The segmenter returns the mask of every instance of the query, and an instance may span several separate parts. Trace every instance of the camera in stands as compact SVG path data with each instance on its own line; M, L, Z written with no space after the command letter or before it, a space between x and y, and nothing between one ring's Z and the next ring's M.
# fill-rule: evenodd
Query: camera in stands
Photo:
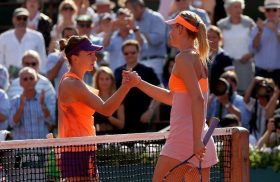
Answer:
M219 78L215 85L214 84L213 94L216 96L220 96L225 95L230 93L231 89L231 87L229 83L226 79L222 78Z

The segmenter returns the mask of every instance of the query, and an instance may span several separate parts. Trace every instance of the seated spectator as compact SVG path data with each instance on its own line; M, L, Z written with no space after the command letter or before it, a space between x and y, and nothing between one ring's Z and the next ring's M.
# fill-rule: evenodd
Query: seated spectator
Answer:
M5 91L7 90L10 84L9 75L7 68L1 64L0 65L0 89L4 90Z
M44 89L40 93L35 90L36 83L38 82L38 75L35 69L29 67L25 67L20 70L19 75L19 81L20 85L23 89L23 92L19 95L15 96L11 101L11 108L9 118L9 124L12 128L12 133L13 139L17 140L30 139L34 139L45 138L55 124L55 108L50 97L46 95Z
M35 87L37 92L40 93L41 93L42 90L44 90L46 96L49 97L50 97L52 106L53 107L55 108L56 102L56 93L52 84L49 80L38 72L39 70L39 66L41 63L40 57L39 56L37 52L32 50L29 50L25 52L22 58L22 67L32 67L37 72L38 76L38 81ZM20 84L20 80L21 79L17 78L11 83L11 85L8 90L7 93L10 99L18 95L21 95L23 91L23 89Z
M269 79L257 76L252 81L248 87L243 98L247 108L249 109L252 115L251 117L250 124L250 133L258 140L263 134L265 132L267 120L269 119L267 114L266 113L266 108L273 93L274 88L274 84L272 79Z
M241 124L239 118L234 114L226 114L221 120L219 124L220 124L221 127L229 127L240 126Z
M96 130L96 134L98 135L107 134L113 134L120 133L120 130L123 129L124 125L124 106L121 104L116 112L113 113L113 115L108 117L101 114L97 112L94 113L94 122ZM98 91L98 96L104 101L105 101L110 97L111 97L116 90L115 79L114 74L110 68L105 66L101 66L97 71L95 74L94 81L94 87L99 90Z
M265 132L261 137L258 142L257 145L258 148L266 147L270 147L272 148L280 145L280 115L278 114L269 119L267 124L267 128Z
M10 108L10 104L9 99L7 95L4 90L0 88L0 104L1 102L0 107L0 130L6 130L8 127L8 120Z
M216 84L214 88L213 93L214 95L209 96L209 102L208 104L209 106L207 114L207 118L210 118L214 116L219 118L223 118L226 114L230 113L231 114L235 114L241 122L241 125L249 130L249 123L251 114L249 110L247 109L245 104L243 100L243 97L238 94L237 94L236 90L238 82L237 83L237 78L236 74L232 71L228 71L223 74Z

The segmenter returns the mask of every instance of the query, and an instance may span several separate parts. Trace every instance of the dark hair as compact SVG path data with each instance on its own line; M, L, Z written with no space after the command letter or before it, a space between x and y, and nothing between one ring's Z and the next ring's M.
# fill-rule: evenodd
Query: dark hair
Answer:
M226 114L222 119L220 123L221 127L237 126L239 126L239 122L240 122L238 118L235 114Z
M68 56L68 54L69 52L83 41L86 39L89 39L85 36L78 36L75 35L71 36L68 40L64 39L62 39L59 41L60 49L61 50L63 51L64 50L66 56L70 64L71 62L71 56Z
M121 49L123 53L125 47L130 46L135 46L138 52L140 51L140 46L138 41L136 40L134 40L130 39L132 40L127 40L123 43Z
M132 5L132 6L136 6L139 5L143 7L145 7L145 3L144 0L125 0L125 5L129 4L128 3Z
M66 36L65 35L65 32L68 31L73 31L75 35L78 35L78 32L76 28L72 27L65 27L62 31L62 37Z

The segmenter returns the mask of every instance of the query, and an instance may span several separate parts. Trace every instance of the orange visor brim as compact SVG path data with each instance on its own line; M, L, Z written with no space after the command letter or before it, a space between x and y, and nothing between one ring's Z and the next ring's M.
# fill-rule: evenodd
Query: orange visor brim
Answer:
M177 16L176 17L176 18L169 20L165 21L166 23L170 25L178 23L179 24L183 26L193 32L198 32L198 29L187 21L182 17L179 15Z

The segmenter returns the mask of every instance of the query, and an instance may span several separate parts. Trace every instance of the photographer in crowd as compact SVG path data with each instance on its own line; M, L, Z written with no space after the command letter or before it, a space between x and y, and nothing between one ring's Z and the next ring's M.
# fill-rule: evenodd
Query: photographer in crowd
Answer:
M227 114L232 114L236 115L241 122L241 126L245 127L245 128L249 129L250 113L251 112L247 109L242 96L237 93L237 83L238 85L237 77L234 71L225 71L227 72L223 73L213 88L213 93L209 98L207 117L207 118L216 117L220 118L220 119L224 118Z
M280 145L280 116L278 113L271 118L269 120L267 124L267 128L265 133L264 134L259 140L257 144L258 149L259 148L262 148L263 146L267 147L271 147L272 148L276 146Z
M274 83L272 79L265 78L257 76L252 80L252 81L246 91L244 97L244 102L246 103L247 107L251 112L252 113L250 123L250 133L258 140L263 134L265 132L267 120L270 118L267 114L267 111L271 109L268 104L272 95L273 95L274 89Z

